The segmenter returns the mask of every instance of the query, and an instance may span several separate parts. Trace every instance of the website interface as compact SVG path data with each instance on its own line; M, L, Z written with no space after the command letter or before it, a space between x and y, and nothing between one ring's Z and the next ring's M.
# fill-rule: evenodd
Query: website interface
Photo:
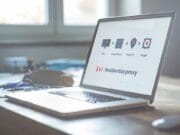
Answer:
M171 19L170 17L165 17L161 18L156 18L133 20L120 21L104 22L100 22L97 32L92 50L87 67L82 84L101 87L135 93L147 95L151 95L159 65L163 50Z

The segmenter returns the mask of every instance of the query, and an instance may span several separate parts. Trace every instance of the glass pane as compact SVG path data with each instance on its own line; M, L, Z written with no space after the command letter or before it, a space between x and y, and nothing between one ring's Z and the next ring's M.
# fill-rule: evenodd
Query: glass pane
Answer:
M64 18L64 24L67 25L95 25L97 23L97 19L105 17L107 17L108 13L107 4L107 0L64 0L63 2L63 6L64 14L63 12Z
M0 24L7 24L24 25L43 25L48 23L48 12L47 5L48 1L46 0L0 0Z

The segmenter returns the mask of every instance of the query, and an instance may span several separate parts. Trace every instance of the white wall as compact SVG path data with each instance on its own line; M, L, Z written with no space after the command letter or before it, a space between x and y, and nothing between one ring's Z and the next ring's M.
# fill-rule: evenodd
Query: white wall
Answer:
M0 44L0 71L2 70L4 66L3 64L4 60L6 57L21 56L25 56L29 59L33 60L34 64L40 63L46 61L46 60L63 58L78 59L85 59L88 53L89 49L89 44L91 43L82 43L68 44L66 43L62 44L54 43L56 44L50 43L39 43L34 44L28 43L29 44L24 44L20 43L22 44Z
M145 13L160 12L164 12L175 11L176 15L175 23L174 24L170 38L170 40L168 46L167 54L165 58L165 64L163 70L163 74L164 74L176 77L180 77L180 0L142 0L142 12Z

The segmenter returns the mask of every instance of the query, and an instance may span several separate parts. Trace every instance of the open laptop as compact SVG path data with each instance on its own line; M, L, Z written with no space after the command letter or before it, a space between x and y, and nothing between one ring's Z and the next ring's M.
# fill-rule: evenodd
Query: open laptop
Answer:
M91 48L87 60L86 67L83 74L80 85L79 87L73 87L50 89L45 91L21 92L6 95L9 100L18 103L59 116L70 117L92 113L109 111L141 106L146 106L153 102L159 78L162 61L167 46L167 42L174 17L174 13L162 13L160 14L138 15L139 16L120 17L101 19L98 22L93 39Z

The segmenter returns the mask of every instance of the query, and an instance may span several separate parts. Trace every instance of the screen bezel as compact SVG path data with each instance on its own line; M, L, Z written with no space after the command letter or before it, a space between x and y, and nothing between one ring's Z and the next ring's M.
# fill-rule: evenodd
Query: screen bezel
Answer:
M93 36L93 41L92 39L91 45L86 61L86 65L81 79L80 86L85 88L92 89L99 91L107 92L111 91L109 92L113 93L128 96L138 98L143 98L149 100L151 104L153 102L155 94L157 87L158 82L162 67L163 59L165 55L165 51L167 48L167 46L168 40L170 36L170 32L172 28L172 24L175 17L175 13L173 12L168 12L170 13L166 13L150 14L138 15L134 16L116 17L109 18L99 19ZM164 17L170 17L171 19L169 27L166 38L165 43L158 68L158 69L154 83L153 89L151 95L148 95L131 92L106 88L84 84L83 85L83 81L86 71L89 60L91 54L95 39L99 25L101 22L118 21L134 20L145 19L158 18L162 18Z

